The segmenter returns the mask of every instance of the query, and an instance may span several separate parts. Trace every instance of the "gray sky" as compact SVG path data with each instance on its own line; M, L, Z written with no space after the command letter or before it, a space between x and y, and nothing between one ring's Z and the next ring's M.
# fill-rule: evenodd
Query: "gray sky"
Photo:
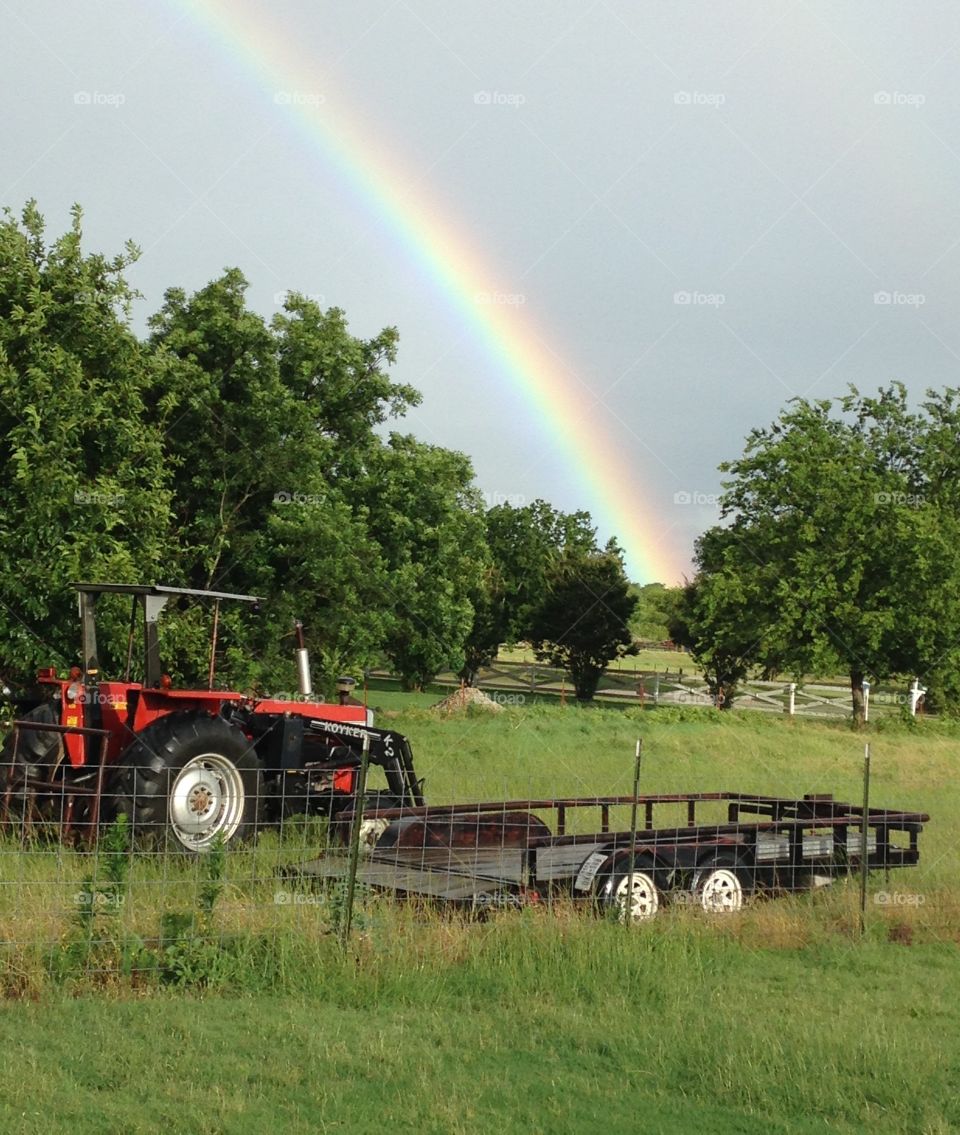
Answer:
M426 397L405 426L424 439L468 452L489 500L546 498L562 509L586 508L626 540L633 575L675 582L688 568L694 537L717 518L718 462L738 455L748 429L766 423L795 394L824 397L900 379L913 391L957 383L960 246L960 126L957 115L960 7L942 2L626 3L615 0L467 4L440 0L184 2L1 0L4 128L0 165L0 202L15 209L36 196L54 235L66 226L71 201L83 204L88 248L116 252L131 237L145 250L130 278L146 297L138 318L159 307L165 287L200 287L227 266L240 266L251 282L250 303L270 316L287 288L344 308L358 335L395 323L402 336L396 379L414 383ZM493 294L520 297L507 314L520 335L535 335L583 396L582 431L609 447L623 499L612 510L586 452L570 457L545 414L518 396L517 381L445 286L433 279L362 184L365 154L391 169L399 187L410 182L458 237L484 254ZM272 83L295 98L314 98L335 134L339 116L366 140L349 170L270 93ZM265 72L224 36L204 32L203 12L215 9L250 30ZM642 521L622 531L633 493Z

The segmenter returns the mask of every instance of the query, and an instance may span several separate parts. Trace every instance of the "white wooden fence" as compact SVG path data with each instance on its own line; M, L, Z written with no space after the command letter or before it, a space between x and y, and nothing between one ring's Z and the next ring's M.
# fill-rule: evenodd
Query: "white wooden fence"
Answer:
M716 704L704 681L694 670L688 656L679 655L688 665L662 671L633 669L616 666L606 669L598 687L597 698L601 701L651 706L691 705L709 707ZM852 715L851 692L848 685L820 682L800 684L771 681L749 680L738 686L735 708L813 717L848 717ZM499 660L482 670L476 685L497 700L509 704L521 704L534 697L574 698L570 677L560 670L541 663ZM892 686L865 687L868 715L876 716L899 712L902 707L909 707L912 713L923 712L923 689L915 680L909 688ZM453 687L459 684L458 676L447 673L436 678L437 684ZM369 676L381 680L391 680L387 670L374 670Z

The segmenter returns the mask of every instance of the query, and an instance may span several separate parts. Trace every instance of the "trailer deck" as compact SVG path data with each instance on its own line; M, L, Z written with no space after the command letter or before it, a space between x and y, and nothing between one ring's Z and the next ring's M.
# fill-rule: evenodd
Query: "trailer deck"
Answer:
M646 887L653 914L666 902L695 900L709 910L718 886L726 897L719 909L738 909L749 894L808 890L859 868L865 848L867 868L888 870L918 863L918 838L928 814L860 807L821 794L790 798L719 792L521 800L368 811L361 818L368 853L361 862L356 879L373 889L403 897L423 897L456 904L485 904L511 895L516 902L540 900L558 892L611 906ZM347 858L330 853L297 867L295 874L317 882L345 877ZM626 807L636 810L637 828L611 828L611 811ZM685 814L686 823L657 824L666 809ZM586 809L599 811L599 828L583 823ZM726 812L724 817L704 823L705 810ZM573 818L585 831L567 831Z

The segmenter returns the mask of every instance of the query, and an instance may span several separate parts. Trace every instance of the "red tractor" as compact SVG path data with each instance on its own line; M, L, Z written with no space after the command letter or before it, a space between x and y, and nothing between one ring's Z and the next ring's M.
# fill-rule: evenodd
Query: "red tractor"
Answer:
M0 819L50 819L68 830L82 826L94 833L100 820L126 813L136 837L196 852L207 850L218 837L226 841L252 834L259 826L298 813L334 814L353 805L363 737L368 737L370 761L386 773L386 790L374 795L372 806L401 807L423 805L421 783L415 779L409 745L400 734L374 728L367 708L343 698L341 705L312 700L309 663L301 638L297 656L300 697L257 698L213 688L220 602L261 602L254 596L147 585L75 583L79 595L83 661L65 679L48 667L37 674L43 696L16 722L0 756L7 770ZM158 616L170 600L204 599L214 601L208 689L176 689L161 665ZM104 593L131 596L130 628L125 678L106 679L100 672L96 632L96 604ZM136 622L143 621L143 681L130 680Z

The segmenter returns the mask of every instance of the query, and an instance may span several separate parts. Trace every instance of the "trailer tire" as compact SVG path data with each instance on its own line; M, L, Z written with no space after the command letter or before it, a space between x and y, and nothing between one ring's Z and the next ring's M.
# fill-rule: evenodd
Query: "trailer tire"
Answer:
M145 728L121 758L113 778L113 815L127 814L136 842L152 846L167 846L194 854L208 851L219 836L227 844L256 832L264 793L263 773L254 747L242 731L228 724L223 718L196 711L184 711L166 715Z
M612 913L618 922L631 924L650 921L656 917L663 904L663 899L653 865L643 858L638 857L631 872L629 854L612 857L607 868L601 868L599 892L601 906Z
M753 870L734 853L719 853L701 865L694 874L691 887L693 903L707 914L726 914L740 912L755 890L755 879Z

